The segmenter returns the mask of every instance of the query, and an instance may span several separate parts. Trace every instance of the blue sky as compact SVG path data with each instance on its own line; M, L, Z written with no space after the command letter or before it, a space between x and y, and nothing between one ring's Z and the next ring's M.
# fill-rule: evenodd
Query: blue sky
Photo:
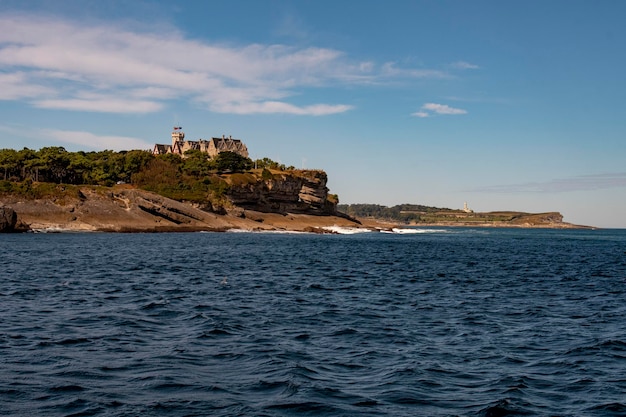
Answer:
M289 165L327 170L331 192L338 194L342 203L421 204L461 209L465 200L474 211L512 210L533 212L560 211L568 222L626 229L626 25L626 1L372 1L141 1L0 1L0 148L63 146L69 150L150 149L155 142L168 143L172 126L181 125L189 140L226 134L244 140L253 158L268 157Z

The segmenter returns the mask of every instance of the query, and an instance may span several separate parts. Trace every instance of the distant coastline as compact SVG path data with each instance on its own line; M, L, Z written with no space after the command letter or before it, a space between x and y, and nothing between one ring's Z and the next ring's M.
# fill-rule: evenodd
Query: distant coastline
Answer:
M131 151L69 152L61 147L47 147L38 151L1 149L0 156L3 179L0 179L0 231L79 231L146 232L251 230L279 230L324 233L333 233L334 227L374 230L388 230L409 226L522 227L527 228L592 228L563 222L563 216L559 212L539 213L504 212L474 213L465 202L463 209L451 209L409 204L391 207L369 204L339 205L339 196L329 193L327 173L322 170L295 169L265 158L253 160L247 157L247 150L241 141L232 139L207 142L183 141L184 134L176 129L172 134L173 145L166 154L137 150ZM207 149L194 149L201 144Z
M367 219L394 224L401 224L415 226L477 227L543 228L550 228L567 229L571 228L582 229L592 229L596 227L568 223L563 221L563 216L560 212L531 213L511 211L476 212L468 208L466 202L463 209L453 209L411 204L405 204L389 207L372 204L362 204L338 205L338 209L348 215L362 220Z
M231 230L256 231L286 231L320 233L337 233L337 228L376 231L385 231L413 226L426 227L506 227L517 228L590 229L594 227L575 225L563 221L559 213L534 214L520 213L512 220L504 221L447 221L408 223L372 217L354 217L339 211L324 212L312 210L289 211L278 208L274 211L267 210L267 205L254 206L243 200L245 207L233 205L227 209L216 213L197 203L176 201L152 192L141 190L126 184L109 187L95 186L72 187L58 185L58 193L38 198L28 198L18 195L5 194L0 197L0 206L4 212L11 209L16 214L11 231L22 232L108 232L139 233L168 232L195 232L202 231L221 232Z

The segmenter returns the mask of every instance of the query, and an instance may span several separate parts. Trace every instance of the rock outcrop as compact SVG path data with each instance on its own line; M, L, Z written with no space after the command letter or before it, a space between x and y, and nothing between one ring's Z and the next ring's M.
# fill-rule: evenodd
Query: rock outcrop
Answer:
M323 215L336 215L336 203L328 199L327 174L322 171L307 170L294 173L274 173L259 177L248 174L233 175L230 179L230 187L226 194L227 198L235 205L248 210L276 213L293 213Z
M222 231L232 229L313 231L329 226L366 227L364 219L355 219L337 211L336 198L328 194L326 172L313 170L273 171L265 170L221 175L214 184L218 186L216 192L207 196L206 201L195 203L176 201L155 193L138 189L128 185L117 185L113 187L56 185L51 193L49 184L44 187L45 193L30 192L31 198L20 194L5 194L0 197L0 232L23 231L54 231L58 230L136 232L189 231ZM562 222L563 216L558 212L536 214L512 212L464 213L449 210L436 213L430 220L419 224L451 226L534 227L567 228L580 227Z
M17 214L12 208L6 207L0 207L0 233L6 233L15 231L15 227L17 223Z
M186 231L225 231L230 229L263 230L325 231L321 228L336 225L355 228L360 225L353 220L330 215L322 216L314 210L316 215L309 214L304 203L297 203L303 209L302 213L284 212L254 211L255 203L250 201L250 208L245 209L237 206L229 207L228 213L214 212L210 203L201 204L176 201L151 192L122 185L113 187L81 186L66 190L48 198L30 199L18 196L3 196L1 201L8 216L13 225L23 231L27 230L48 232L65 231L155 232ZM296 189L276 181L276 185L284 202L292 200L290 193ZM16 212L19 217L16 226L13 217ZM266 196L259 194L259 200L266 201ZM281 208L289 207L288 203L282 203Z

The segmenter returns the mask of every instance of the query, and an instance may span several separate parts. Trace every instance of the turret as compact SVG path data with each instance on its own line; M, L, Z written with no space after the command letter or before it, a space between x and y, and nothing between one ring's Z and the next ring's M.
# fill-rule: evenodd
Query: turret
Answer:
M177 126L173 128L173 131L171 135L172 137L172 147L174 148L176 144L176 143L180 143L182 146L182 142L184 142L185 133L182 131L182 127Z

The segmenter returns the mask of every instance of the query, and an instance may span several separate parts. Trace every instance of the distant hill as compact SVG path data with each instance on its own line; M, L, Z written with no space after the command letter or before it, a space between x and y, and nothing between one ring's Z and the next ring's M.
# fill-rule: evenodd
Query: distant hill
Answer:
M563 216L560 212L531 213L508 211L480 212L467 212L462 210L411 204L403 204L390 207L374 204L339 204L336 209L340 212L357 219L371 219L409 225L471 226L520 227L580 228L585 227L563 222Z

